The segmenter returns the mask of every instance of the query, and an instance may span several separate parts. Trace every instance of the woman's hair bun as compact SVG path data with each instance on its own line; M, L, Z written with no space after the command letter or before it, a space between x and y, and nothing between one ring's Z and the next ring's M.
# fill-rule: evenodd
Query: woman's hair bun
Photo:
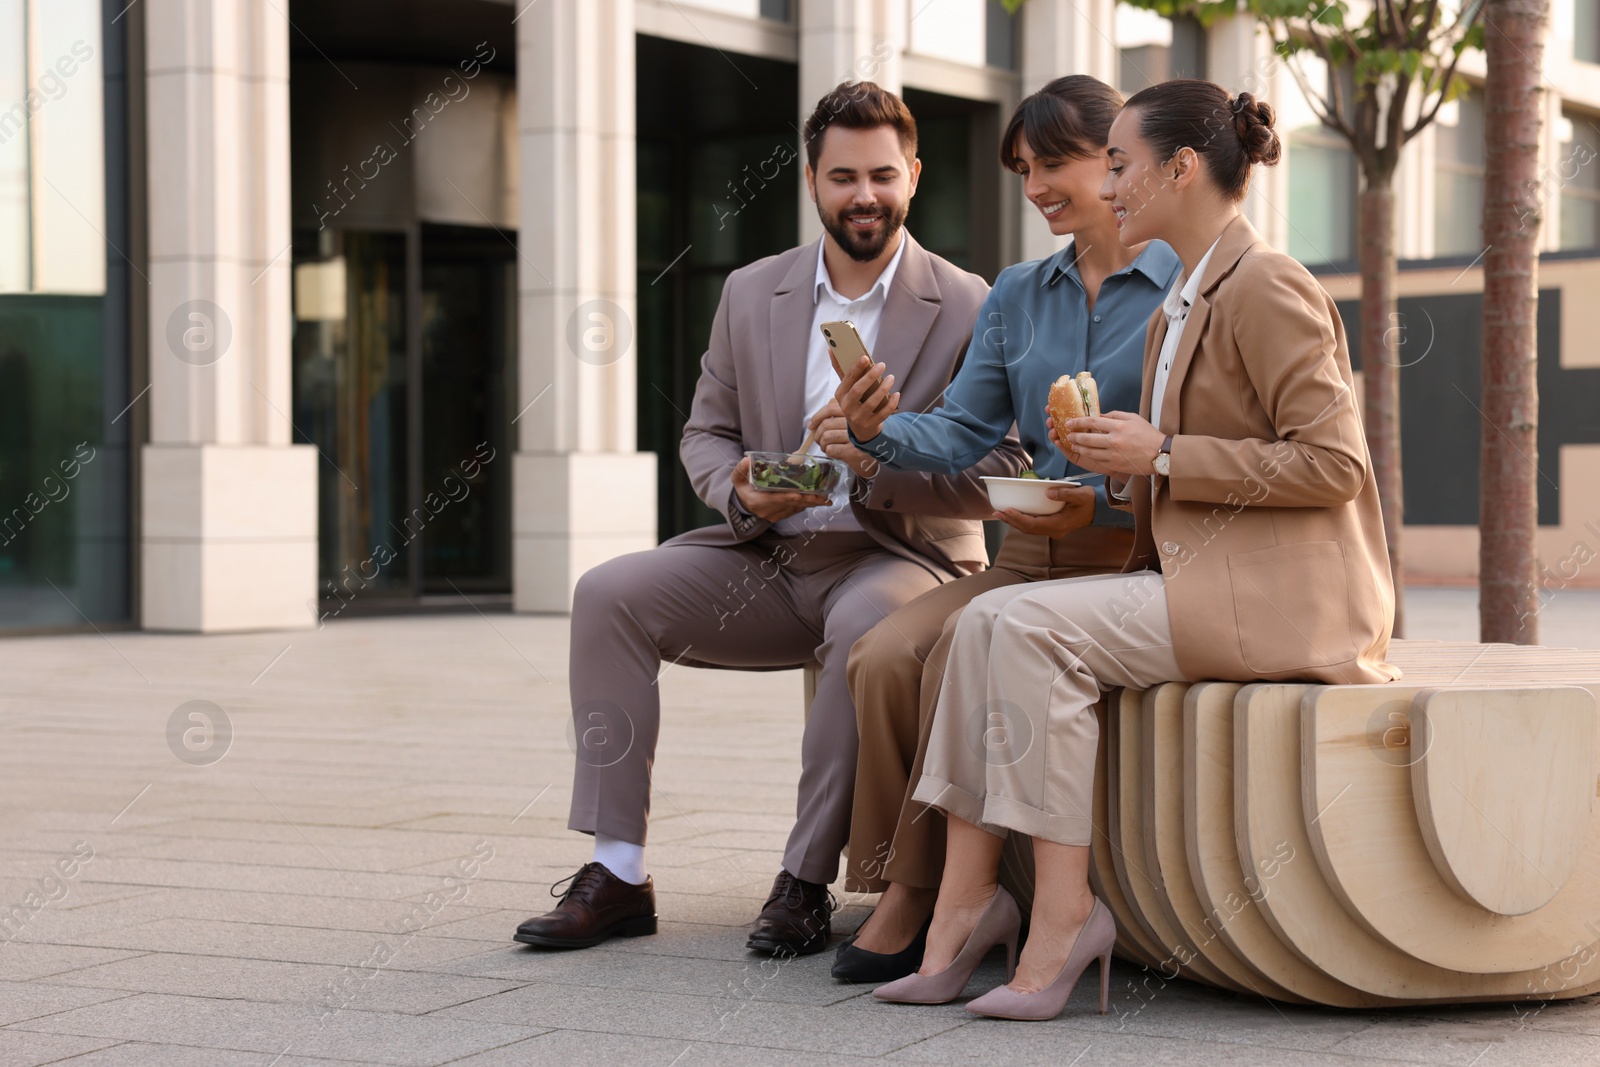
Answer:
M1234 127L1250 163L1270 166L1279 162L1282 150L1281 143L1273 128L1275 120L1275 111L1269 103L1256 99L1250 92L1241 92L1231 101L1234 119Z

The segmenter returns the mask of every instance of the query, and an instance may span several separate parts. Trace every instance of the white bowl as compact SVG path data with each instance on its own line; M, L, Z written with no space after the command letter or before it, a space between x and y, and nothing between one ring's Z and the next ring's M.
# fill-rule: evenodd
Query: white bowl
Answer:
M998 511L1014 509L1025 514L1041 516L1053 514L1063 509L1066 502L1050 498L1045 490L1052 486L1073 486L1082 484L1071 479L1048 480L1040 478L1001 477L983 476L991 505Z

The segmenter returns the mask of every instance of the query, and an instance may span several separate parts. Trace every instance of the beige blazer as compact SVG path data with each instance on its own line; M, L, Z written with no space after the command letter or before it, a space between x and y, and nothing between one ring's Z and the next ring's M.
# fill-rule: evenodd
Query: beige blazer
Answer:
M1241 215L1224 232L1209 263L1170 370L1159 429L1174 436L1170 476L1134 477L1128 487L1136 518L1136 539L1128 570L1158 567L1164 576L1176 658L1191 680L1303 679L1333 683L1373 683L1394 680L1401 673L1385 660L1393 623L1394 598L1379 502L1353 386L1346 339L1333 301L1300 263L1268 246ZM1166 333L1166 315L1158 309L1148 326L1141 413L1148 419L1156 361Z
M818 248L816 241L740 268L726 280L679 452L697 495L729 521L682 534L668 544L732 545L752 539L771 526L764 521L741 530L730 513L731 472L746 450L786 452L798 446L793 429L803 425L807 354L815 306L814 286ZM852 499L852 508L863 529L885 549L927 567L943 581L984 569L988 561L980 520L992 513L980 476L1018 474L1025 456L1014 430L1004 443L974 467L952 476L884 469ZM907 247L885 300L874 357L894 373L903 411L926 411L936 407L965 354L988 284L924 249L906 232Z

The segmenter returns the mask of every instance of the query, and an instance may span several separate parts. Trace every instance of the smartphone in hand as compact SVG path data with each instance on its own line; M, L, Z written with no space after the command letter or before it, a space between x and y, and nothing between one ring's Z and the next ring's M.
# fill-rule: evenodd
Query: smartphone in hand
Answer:
M870 355L860 336L854 323L847 319L821 323L820 329L828 345L830 358L837 373L842 380L849 369L853 367L861 357Z

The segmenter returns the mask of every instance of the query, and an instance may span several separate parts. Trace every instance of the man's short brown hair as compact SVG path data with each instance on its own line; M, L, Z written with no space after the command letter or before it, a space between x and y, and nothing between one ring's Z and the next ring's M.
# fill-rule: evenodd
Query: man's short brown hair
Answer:
M893 127L899 137L902 149L908 161L915 158L918 141L916 123L911 113L899 96L870 81L847 81L840 84L823 97L805 123L803 131L808 162L814 173L820 155L823 137L830 125L853 129L871 129L883 126Z

